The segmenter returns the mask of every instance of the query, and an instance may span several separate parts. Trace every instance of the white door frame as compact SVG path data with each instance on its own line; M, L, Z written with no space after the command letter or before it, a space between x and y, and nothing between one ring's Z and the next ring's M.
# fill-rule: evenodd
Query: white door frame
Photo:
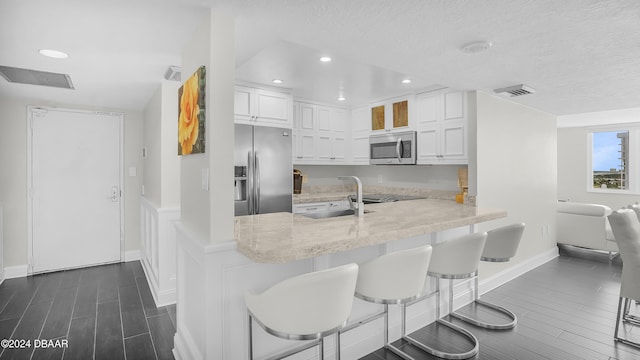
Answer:
M33 145L32 141L33 129L33 113L45 113L49 111L59 111L77 113L110 115L119 117L119 151L120 149L119 164L120 174L119 179L120 199L119 203L120 219L120 262L124 261L125 257L124 230L124 173L123 169L124 159L124 148L123 144L124 134L124 113L115 112L95 111L84 110L47 106L37 106L29 105L27 108L27 202L27 216L28 258L27 275L33 275L34 264L33 247L33 196L32 157Z

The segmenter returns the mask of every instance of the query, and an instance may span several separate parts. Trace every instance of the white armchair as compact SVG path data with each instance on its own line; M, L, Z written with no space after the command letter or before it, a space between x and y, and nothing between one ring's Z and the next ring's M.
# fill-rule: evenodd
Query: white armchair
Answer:
M579 203L569 202L558 202L557 211L556 237L557 243L571 245L590 249L608 251L611 260L618 252L618 248L607 217L612 211L608 206L596 204Z

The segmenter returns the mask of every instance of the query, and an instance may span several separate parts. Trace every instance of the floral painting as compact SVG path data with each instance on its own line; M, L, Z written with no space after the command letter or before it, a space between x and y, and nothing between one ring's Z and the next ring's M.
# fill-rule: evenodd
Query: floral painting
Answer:
M205 66L201 66L180 88L178 92L179 109L178 124L178 155L185 155L201 153L205 153L205 95L206 75Z

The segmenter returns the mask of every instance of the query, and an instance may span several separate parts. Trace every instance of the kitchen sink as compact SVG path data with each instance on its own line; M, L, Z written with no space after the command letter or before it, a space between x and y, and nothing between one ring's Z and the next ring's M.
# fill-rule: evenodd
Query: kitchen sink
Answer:
M355 213L355 211L351 209L346 209L342 210L333 210L316 212L298 213L300 215L311 218L317 219L321 219L337 217L351 215L352 217ZM365 209L364 212L365 214L371 212Z

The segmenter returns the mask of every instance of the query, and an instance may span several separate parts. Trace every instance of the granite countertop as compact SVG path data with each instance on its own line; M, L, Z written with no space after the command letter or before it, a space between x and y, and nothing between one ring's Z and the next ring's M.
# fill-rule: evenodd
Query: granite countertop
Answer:
M284 263L358 248L445 230L505 217L506 211L497 209L479 208L473 206L458 204L453 201L436 199L424 199L365 205L365 210L370 211L362 217L346 216L323 219L312 219L299 214L280 213L240 216L235 217L235 238L238 250L253 261L261 263Z

